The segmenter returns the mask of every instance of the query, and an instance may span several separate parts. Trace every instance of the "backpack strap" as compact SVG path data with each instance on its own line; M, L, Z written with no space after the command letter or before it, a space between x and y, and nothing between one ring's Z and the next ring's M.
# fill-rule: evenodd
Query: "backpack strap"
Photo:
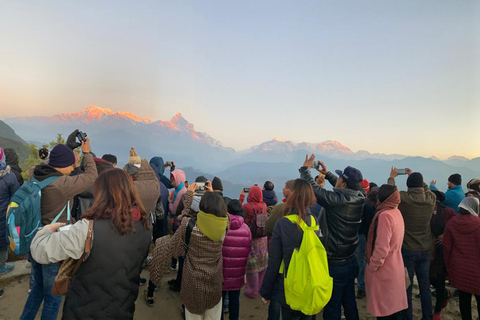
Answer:
M190 219L187 225L187 230L186 230L184 246L185 250L185 255L186 255L188 251L189 245L190 240L193 229L196 223L197 222L193 220L195 219Z
M38 185L40 188L41 189L45 188L47 186L57 179L61 177L59 176L53 176L41 181L39 181L34 178L32 178L32 182Z
M71 220L71 216L70 201L68 201L66 205L62 210L54 219L51 223L56 223L61 216L65 210L66 208L67 210L67 221L70 222Z
M93 218L92 220L89 220L89 225L88 229L87 238L85 244L84 252L79 260L78 260L70 277L73 278L80 266L84 260L86 255L90 252L91 248L92 237L94 222Z

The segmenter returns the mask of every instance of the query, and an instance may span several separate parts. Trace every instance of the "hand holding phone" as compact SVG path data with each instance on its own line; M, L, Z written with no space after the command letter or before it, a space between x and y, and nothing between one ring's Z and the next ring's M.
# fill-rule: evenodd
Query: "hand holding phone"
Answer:
M249 193L250 188L243 188L244 193Z
M406 169L398 169L398 175L406 175Z

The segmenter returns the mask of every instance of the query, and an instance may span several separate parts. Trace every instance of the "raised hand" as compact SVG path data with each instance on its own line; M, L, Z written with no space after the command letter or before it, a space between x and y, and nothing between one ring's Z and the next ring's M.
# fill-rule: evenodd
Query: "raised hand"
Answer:
M391 168L390 177L392 178L396 178L398 175L398 170L397 168L392 166Z
M313 164L315 159L315 155L313 154L309 157L307 153L303 166L306 167L308 167L309 170L311 168Z

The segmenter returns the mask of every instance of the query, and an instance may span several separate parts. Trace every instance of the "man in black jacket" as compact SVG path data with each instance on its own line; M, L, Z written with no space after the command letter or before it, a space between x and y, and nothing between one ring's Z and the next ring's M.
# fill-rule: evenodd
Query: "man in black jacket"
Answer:
M364 197L360 190L360 184L363 179L361 172L357 169L349 166L343 171L337 170L338 178L326 169L325 165L319 161L321 168L317 170L324 174L326 179L334 186L333 191L327 190L316 184L311 175L310 171L316 156L312 154L311 158L307 156L303 165L300 169L301 178L305 179L312 185L317 201L326 210L326 218L321 223L321 228L324 235L324 244L328 258L330 275L333 279L333 290L331 299L323 311L323 319L327 320L332 319L341 319L341 306L343 306L346 319L359 319L358 311L355 298L355 280L359 271L357 259L355 254L358 242L358 232L362 220L364 201Z

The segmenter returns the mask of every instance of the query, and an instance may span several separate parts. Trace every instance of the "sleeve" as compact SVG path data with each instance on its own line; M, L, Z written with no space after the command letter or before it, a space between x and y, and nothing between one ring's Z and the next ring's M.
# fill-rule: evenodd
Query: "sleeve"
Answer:
M153 258L149 269L150 275L150 279L156 286L160 285L162 279L165 271L168 265L172 258L176 258L185 255L184 241L185 241L186 224L188 224L189 219L184 219L179 229L175 232L173 236L165 236L160 238L156 240L155 247L153 251Z
M327 179L332 186L335 187L338 179L337 176L336 176L332 173L331 172L327 172L326 177L325 175L325 179Z
M269 237L273 235L273 231L277 221L283 216L283 209L281 209L285 206L280 205L276 205L273 209L268 218L266 222L265 228L265 232L268 237L269 235Z
M85 165L84 172L85 173L74 176L66 176L62 179L61 183L58 187L63 196L68 199L73 198L74 196L83 192L89 188L92 187L98 175L95 163L93 159L93 155L90 153L86 153L88 154L84 154L83 160Z
M281 223L277 223L274 228L273 235L270 242L269 250L269 254L268 265L261 288L260 293L263 298L267 300L271 300L276 280L279 275L280 266L283 260L283 249L281 237L282 231L282 227Z
M171 181L166 176L162 174L161 176L160 174L160 179L163 184L168 188L166 189L172 189L173 187Z
M12 177L12 182L9 186L9 193L10 199L20 187L19 183L14 174Z
M68 231L59 231L52 233L48 228L43 228L37 232L30 246L32 256L35 261L41 264L49 264L61 261L68 258L79 259L84 252L86 239L88 232L89 222L87 219L83 219L75 223Z
M432 185L432 183L429 187L430 190L438 190L435 185Z
M455 201L455 197L454 192L449 189L445 193L445 200L441 203L448 207L454 208L456 203Z
M178 217L179 220L183 219L182 218L190 213L190 209L192 204L194 195L193 191L187 190L187 191L183 197L183 205L184 205L183 209L181 213Z
M239 198L239 201L242 205L244 203L245 199L245 195L243 194L241 194Z
M315 183L307 166L300 169L301 178L308 181L313 188L317 201L322 207L330 207L335 206L341 203L341 198L339 194L335 192L326 190L320 186ZM329 177L332 179L334 178ZM328 172L327 175L328 177Z
M390 241L392 237L394 225L392 217L387 214L381 214L378 218L377 233L377 237L375 241L374 250L370 259L370 262L367 267L370 271L374 272L384 265L385 260L388 255L390 251Z
M448 272L451 272L451 256L453 245L453 236L451 230L449 226L451 222L448 222L444 232L443 243L443 254L444 262Z

